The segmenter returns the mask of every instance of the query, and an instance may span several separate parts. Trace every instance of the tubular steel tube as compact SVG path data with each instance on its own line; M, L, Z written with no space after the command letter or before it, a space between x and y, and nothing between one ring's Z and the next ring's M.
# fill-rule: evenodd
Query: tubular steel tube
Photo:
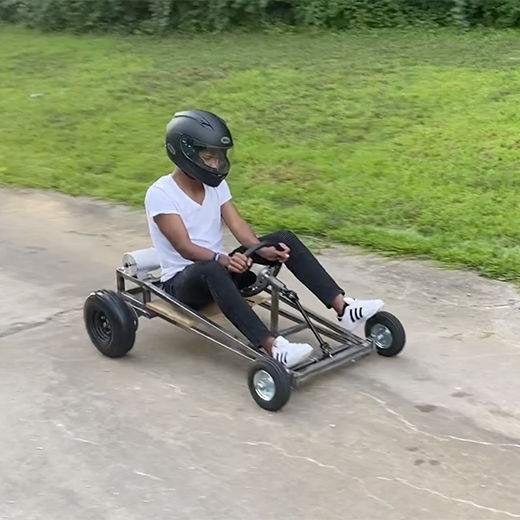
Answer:
M293 372L295 385L299 385L303 383L316 375L324 373L343 365L371 354L374 350L369 346L361 346L363 347L349 348L331 357L326 357L319 361L314 362L306 367Z
M279 335L286 337L290 337L290 336L307 329L308 328L306 324L304 323L300 323L298 324L283 330L279 332Z
M270 307L271 313L270 320L270 324L271 332L274 336L278 336L279 318L279 293L277 289L273 289Z

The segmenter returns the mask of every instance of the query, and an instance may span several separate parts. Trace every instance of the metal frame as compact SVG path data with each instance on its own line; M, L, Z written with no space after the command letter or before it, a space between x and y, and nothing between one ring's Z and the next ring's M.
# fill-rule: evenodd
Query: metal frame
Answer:
M287 371L292 375L293 386L297 386L314 376L344 365L373 353L376 349L373 340L361 338L345 330L338 325L301 305L296 294L288 289L276 277L271 277L272 286L264 290L271 295L270 302L259 303L260 306L270 311L270 329L273 334L288 337L304 330L311 330L320 343L320 354ZM193 332L206 339L251 361L267 357L267 355L255 349L202 313L196 311L177 300L162 290L160 280L152 277L141 279L127 273L124 268L116 268L116 285L118 294L133 308L137 315L148 319L161 318L185 330ZM177 311L195 320L197 325L188 327L183 323L151 309L146 304L151 302L154 296L167 302ZM293 326L279 331L279 320L280 316L294 322ZM340 345L332 348L323 340L322 335L336 342ZM280 307L281 303L300 312L301 316ZM132 284L136 287L127 288L127 284ZM205 331L202 327L208 328L210 332Z

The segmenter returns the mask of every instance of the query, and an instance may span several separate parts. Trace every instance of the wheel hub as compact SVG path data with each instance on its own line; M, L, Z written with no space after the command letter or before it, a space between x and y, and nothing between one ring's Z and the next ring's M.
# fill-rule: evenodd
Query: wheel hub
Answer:
M109 334L111 331L110 324L106 317L106 316L103 315L100 319L101 325L102 328L105 333Z
M104 312L99 311L94 314L93 319L93 331L99 342L105 343L109 341L111 337L112 332L109 320L108 319Z
M264 370L260 370L255 373L253 379L253 383L255 391L260 398L266 401L270 401L274 398L276 391L276 386L274 380L270 374Z
M392 334L390 330L385 326L381 324L375 324L371 331L371 337L379 348L383 348L383 349L391 347L393 340Z

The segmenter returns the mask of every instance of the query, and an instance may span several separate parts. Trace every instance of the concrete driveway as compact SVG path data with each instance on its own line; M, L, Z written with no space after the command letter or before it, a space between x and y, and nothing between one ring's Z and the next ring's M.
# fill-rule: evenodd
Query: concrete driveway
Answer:
M257 407L246 388L247 362L161 321L142 322L134 350L123 360L104 359L90 344L82 323L82 305L90 290L114 287L114 271L125 251L150 246L143 214L83 199L31 192L0 190L0 411L0 518L27 520L123 520L412 519L520 519L520 298L511 286L465 273L443 271L418 262L383 260L344 248L325 251L320 260L350 293L360 297L383 297L389 310L400 317L408 331L408 344L400 357L388 360L377 356L319 378L296 391L283 411L272 415ZM286 275L308 305L320 310L319 303Z

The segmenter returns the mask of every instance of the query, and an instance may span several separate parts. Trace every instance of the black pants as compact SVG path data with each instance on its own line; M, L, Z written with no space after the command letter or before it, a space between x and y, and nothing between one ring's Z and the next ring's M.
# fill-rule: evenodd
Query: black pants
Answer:
M205 261L192 264L164 283L164 290L176 299L195 310L200 310L214 301L229 320L251 343L254 347L258 347L272 335L267 327L240 294L239 289L251 284L250 276L255 276L250 272L236 274L232 273L215 261ZM285 243L291 250L289 259L285 264L298 280L302 283L329 309L336 295L345 294L314 256L295 234L289 231L280 231L261 237L259 239ZM255 262L268 264L267 260L254 256ZM240 247L234 251L243 253L246 248Z

